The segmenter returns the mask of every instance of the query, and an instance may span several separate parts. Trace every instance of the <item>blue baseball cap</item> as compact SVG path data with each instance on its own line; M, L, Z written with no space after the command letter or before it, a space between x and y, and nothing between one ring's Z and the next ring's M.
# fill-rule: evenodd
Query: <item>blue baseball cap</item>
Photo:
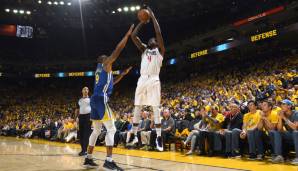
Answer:
M284 104L291 106L293 105L293 102L287 99L284 99L284 101L283 99L281 103Z

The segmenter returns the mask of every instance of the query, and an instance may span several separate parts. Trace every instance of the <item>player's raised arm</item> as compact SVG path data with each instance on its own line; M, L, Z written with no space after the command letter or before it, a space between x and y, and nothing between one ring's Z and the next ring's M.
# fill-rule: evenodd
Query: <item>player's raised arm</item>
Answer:
M163 38L162 36L160 27L158 22L152 10L148 7L147 8L148 10L153 23L156 35L157 42L159 47L161 51L162 56L164 56L165 52L165 50Z
M113 85L114 85L121 81L122 78L129 73L129 71L133 68L131 66L125 70L118 76L114 79Z
M143 22L140 22L136 27L132 33L131 36L132 40L137 47L142 53L144 52L146 48L146 44L143 43L138 36L137 36L141 28L144 24Z
M104 63L107 65L108 64L112 64L119 56L121 52L125 46L128 40L128 39L132 32L134 27L134 25L133 23L130 27L130 28L123 38L118 44L115 49L112 53Z

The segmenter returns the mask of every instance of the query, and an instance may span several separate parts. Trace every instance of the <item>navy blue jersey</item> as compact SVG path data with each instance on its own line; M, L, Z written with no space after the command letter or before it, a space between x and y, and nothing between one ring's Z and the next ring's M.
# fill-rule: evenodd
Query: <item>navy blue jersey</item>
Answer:
M98 64L95 73L95 81L94 90L93 94L97 96L110 96L112 94L113 86L113 77L112 72L108 73L103 69L103 64Z

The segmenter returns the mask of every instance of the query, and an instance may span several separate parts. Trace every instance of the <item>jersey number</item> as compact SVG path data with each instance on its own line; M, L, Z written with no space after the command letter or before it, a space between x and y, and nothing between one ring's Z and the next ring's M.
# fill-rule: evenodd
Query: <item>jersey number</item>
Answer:
M151 62L151 56L146 57L148 58L149 62Z
M98 74L96 74L95 79L97 85L99 81L99 79L100 79Z

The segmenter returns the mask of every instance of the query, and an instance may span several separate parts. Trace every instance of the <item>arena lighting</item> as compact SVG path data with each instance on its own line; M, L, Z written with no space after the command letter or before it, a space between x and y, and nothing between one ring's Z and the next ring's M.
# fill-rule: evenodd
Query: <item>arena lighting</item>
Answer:
M140 6L136 6L136 8L135 6L136 10L140 10Z
M68 2L67 5L70 6L71 6L71 2Z
M38 3L41 4L42 2L43 1L39 0Z
M60 5L64 5L64 2L62 1L60 1Z
M10 12L10 9L5 9L5 12Z
M129 7L125 7L123 8L125 12L128 12L129 9L127 8Z
M131 11L135 11L136 9L133 5L130 9Z
M115 14L115 11L112 11L113 14Z
M171 65L175 65L177 62L175 58L171 58L173 59L170 59L169 64Z
M31 14L31 11L27 11L26 14L29 15Z
M57 74L59 78L60 77L65 77L65 73L61 72Z
M94 76L94 72L90 71L86 72L85 71L85 75L89 77L92 76Z
M52 5L52 2L50 1L47 2L48 5Z
M58 2L55 1L54 4L57 5L58 5Z
M227 44L220 44L222 45L218 45L216 48L217 53L218 52L223 51L227 49L228 49L228 48Z
M120 8L117 9L118 12L122 12L122 9Z
M21 14L24 14L24 10L19 10L20 15Z
M16 13L14 14L18 13L18 10L14 9L13 12L14 13Z

